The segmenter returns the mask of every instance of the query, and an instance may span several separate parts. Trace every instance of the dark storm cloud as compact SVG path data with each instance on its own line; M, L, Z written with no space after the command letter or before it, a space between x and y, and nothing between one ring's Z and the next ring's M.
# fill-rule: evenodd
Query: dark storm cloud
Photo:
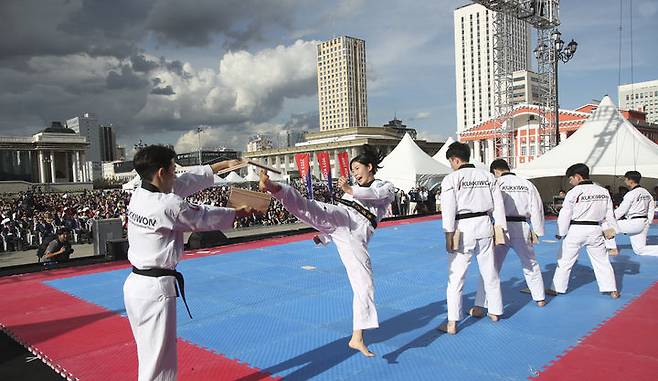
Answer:
M136 75L129 65L123 65L119 73L113 70L109 72L106 81L108 89L138 89L148 85L148 80L147 80Z
M154 7L147 22L147 28L155 32L160 40L184 46L205 46L212 42L215 34L223 35L226 39L225 45L233 48L242 47L248 42L253 40L257 41L262 40L265 25L274 25L286 28L290 26L291 18L297 2L289 0L285 1L233 0L220 1L212 0L181 1L169 0L159 1Z
M131 63L132 67L135 72L146 73L150 71L159 67L158 63L153 61L148 60L144 55L140 54L136 54L131 57Z
M157 87L152 89L150 93L156 95L166 95L164 96L174 95L175 93L171 85L168 85L164 87Z

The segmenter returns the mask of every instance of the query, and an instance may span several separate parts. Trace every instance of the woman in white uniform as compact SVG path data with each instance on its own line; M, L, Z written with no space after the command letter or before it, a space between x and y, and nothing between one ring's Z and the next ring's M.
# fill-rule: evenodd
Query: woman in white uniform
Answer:
M271 182L265 172L261 172L260 189L270 193L283 204L285 208L302 221L313 227L322 233L319 241L325 243L332 239L335 243L345 268L354 294L353 301L353 333L348 347L359 351L368 357L374 356L365 343L362 330L377 328L379 324L374 299L374 287L371 263L367 245L378 223L384 216L388 207L394 199L394 188L391 183L375 179L374 176L383 157L377 150L365 144L362 153L351 160L350 164L356 184L351 186L346 178L340 177L337 184L345 194L336 205L306 199L295 189L286 185Z

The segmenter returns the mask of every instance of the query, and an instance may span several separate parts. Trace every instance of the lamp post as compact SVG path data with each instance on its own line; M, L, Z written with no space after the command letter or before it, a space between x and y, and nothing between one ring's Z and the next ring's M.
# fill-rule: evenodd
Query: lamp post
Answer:
M534 50L537 60L551 60L553 65L555 93L554 115L555 135L556 147L560 142L559 119L559 106L558 83L558 62L561 61L565 64L572 59L576 52L578 44L573 39L565 47L564 42L561 38L561 33L556 29L551 35L552 48L543 43L540 43Z

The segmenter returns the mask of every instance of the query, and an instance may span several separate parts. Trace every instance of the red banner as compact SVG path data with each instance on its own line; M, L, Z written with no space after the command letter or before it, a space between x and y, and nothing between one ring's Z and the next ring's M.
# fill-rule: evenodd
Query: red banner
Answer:
M317 163L318 161L320 171L322 175L325 180L330 180L331 178L331 167L330 163L329 152L325 151L321 152L317 152L316 157L317 155Z
M327 182L328 190L329 188L330 195L333 195L333 185L332 180L330 159L328 150L321 152L317 152L316 157L317 155L317 161L322 175Z
M310 170L310 153L301 153L299 154L295 154L295 160L301 177L305 182L307 189L307 196L309 199L313 199L313 193L312 178Z
M350 173L350 167L349 163L348 154L347 152L341 152L337 155L338 157L340 173L341 176L344 177L348 178Z
M309 173L310 159L310 154L306 153L301 153L299 154L295 154L295 159L298 170L301 178L305 178L307 177Z

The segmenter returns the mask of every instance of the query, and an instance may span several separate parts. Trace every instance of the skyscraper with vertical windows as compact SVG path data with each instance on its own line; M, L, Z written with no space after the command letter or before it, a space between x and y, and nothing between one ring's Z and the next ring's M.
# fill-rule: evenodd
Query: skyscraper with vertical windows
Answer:
M458 133L496 115L494 61L494 19L498 14L478 4L472 4L457 8L454 12L454 27L455 49L457 128ZM524 22L516 19L512 19L511 49L505 53L510 55L511 66L513 71L530 69L530 30Z
M341 36L319 44L317 48L317 75L320 125L320 131L354 127L368 126L366 76L366 64L365 41L360 39L346 36Z

